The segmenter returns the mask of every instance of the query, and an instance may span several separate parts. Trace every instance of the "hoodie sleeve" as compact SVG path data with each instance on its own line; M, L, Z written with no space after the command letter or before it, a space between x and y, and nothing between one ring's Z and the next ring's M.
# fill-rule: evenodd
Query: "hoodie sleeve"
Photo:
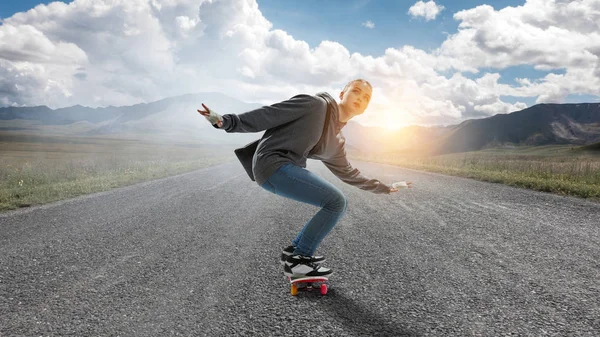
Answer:
M370 179L362 175L359 170L352 166L347 159L345 150L343 146L336 156L332 157L331 159L323 160L324 165L337 177L344 182L350 185L355 186L363 190L372 192L376 194L389 194L391 188L378 180L374 179Z
M293 121L319 107L320 102L315 97L304 94L293 96L288 100L268 106L264 106L254 110L240 114L226 114L222 116L223 120L223 124L222 129L229 133L235 132L240 133L258 132L273 128Z

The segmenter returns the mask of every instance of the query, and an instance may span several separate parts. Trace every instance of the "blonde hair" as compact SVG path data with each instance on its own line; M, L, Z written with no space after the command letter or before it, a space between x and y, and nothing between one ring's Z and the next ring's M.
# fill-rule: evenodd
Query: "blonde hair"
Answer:
M368 85L371 89L372 91L372 86L367 80L363 79L354 79L347 83L345 87L344 87L342 91L345 92L347 88L351 86L353 84L357 82L362 82Z

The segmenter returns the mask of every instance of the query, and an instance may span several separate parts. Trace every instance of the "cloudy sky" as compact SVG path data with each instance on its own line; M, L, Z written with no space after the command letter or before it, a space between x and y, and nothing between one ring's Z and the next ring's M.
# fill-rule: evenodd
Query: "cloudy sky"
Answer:
M287 99L295 94L327 91L337 98L341 88L352 78L365 78L374 85L373 99L366 113L355 119L365 125L399 127L411 124L429 125L458 123L463 120L519 110L537 103L563 103L600 102L600 0L456 1L311 0L299 1L265 0L79 0L60 2L28 0L1 0L0 8L0 106L26 106L45 105L56 108L80 104L86 106L130 105L188 93L211 91L221 92L243 101L270 104Z

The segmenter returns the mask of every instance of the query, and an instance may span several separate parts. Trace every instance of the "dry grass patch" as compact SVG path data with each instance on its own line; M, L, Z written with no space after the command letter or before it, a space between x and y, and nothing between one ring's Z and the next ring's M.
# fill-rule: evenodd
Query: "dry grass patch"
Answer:
M95 138L14 136L10 137L3 135L0 140L0 210L7 210L60 200L80 195L103 191L154 179L170 176L221 163L235 160L231 149L227 148L216 149L206 146L190 144L175 144L169 145L158 143L139 142L127 140Z
M518 154L514 151L505 152L485 151L426 157L411 156L377 155L354 155L352 158L389 164L416 169L476 179L565 195L569 195L600 200L600 156L596 155L580 153L571 155L561 150L558 155L545 152L546 150L537 153L533 150L528 150L526 154Z

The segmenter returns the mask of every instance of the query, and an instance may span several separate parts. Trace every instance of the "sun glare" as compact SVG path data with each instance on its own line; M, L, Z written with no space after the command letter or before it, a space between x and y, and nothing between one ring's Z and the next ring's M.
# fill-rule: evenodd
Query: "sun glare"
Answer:
M356 118L357 122L365 126L374 127L378 127L383 128L390 131L395 131L414 124L410 117L407 113L396 111L389 109L383 110L376 109L369 111L369 113L362 116Z

